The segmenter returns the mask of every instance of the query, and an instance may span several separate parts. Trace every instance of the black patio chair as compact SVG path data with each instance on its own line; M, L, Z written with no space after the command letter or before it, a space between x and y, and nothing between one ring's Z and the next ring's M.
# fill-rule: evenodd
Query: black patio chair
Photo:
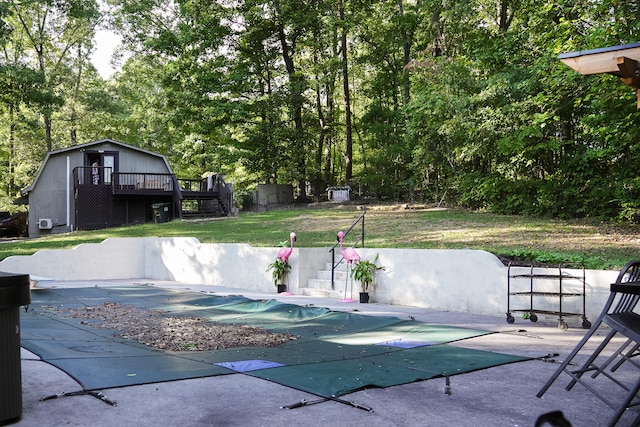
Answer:
M576 383L579 383L613 409L615 412L608 426L614 426L628 408L640 404L640 399L635 398L640 388L640 375L635 379L633 384L629 386L613 375L623 362L630 361L636 367L640 367L635 361L630 360L640 344L640 316L633 311L640 299L640 261L635 260L628 263L622 268L615 282L611 286L611 293L601 313L590 329L554 373L538 393L537 397L541 398L562 372L567 373L571 378L565 390L570 391ZM595 383L586 381L582 377L585 372L593 372L592 378L602 375L623 389L625 394L624 399L614 401L595 387ZM572 362L602 324L611 328L607 335L582 365L577 370ZM603 363L596 363L598 358L617 333L627 338L626 342L621 346ZM607 367L619 357L620 359L610 371L606 371ZM633 425L640 425L640 413L636 418ZM624 352L631 345L631 350Z
M611 372L615 372L623 363L627 361L633 364L635 367L640 368L640 364L632 359L640 355L640 344L636 343L631 339L629 339L617 349L600 367L603 370L609 366L612 363L618 359L614 366L611 368ZM600 371L596 371L592 374L592 378L596 378ZM626 350L626 353L622 353Z
M613 354L607 364L609 364L615 360L619 355L620 359L611 369L611 371L614 372L626 361L628 361L633 364L638 368L640 368L640 364L631 359L639 355L640 355L640 344L636 343L634 345L633 340L627 340L627 342L617 350L617 352ZM633 345L630 350L623 354L622 353L631 343Z

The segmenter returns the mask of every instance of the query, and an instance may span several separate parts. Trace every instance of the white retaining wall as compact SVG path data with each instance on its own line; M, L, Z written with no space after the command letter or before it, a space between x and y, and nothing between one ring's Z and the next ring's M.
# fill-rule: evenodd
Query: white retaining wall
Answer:
M200 284L276 292L267 266L275 259L279 248L258 248L243 244L203 244L194 238L110 238L98 244L82 244L71 250L43 250L31 256L13 256L0 262L0 271L25 274L57 280L102 280L133 279L168 280L188 284ZM485 251L469 250L433 250L365 248L358 250L362 258L372 260L379 255L378 264L386 268L378 272L372 302L421 307L490 315L505 315L507 308L507 268L493 255ZM290 261L292 268L288 281L288 290L295 294L331 260L330 252L324 248L294 248ZM586 270L586 314L591 321L598 315L609 293L609 284L616 280L617 271ZM582 297L564 298L563 312L582 312ZM534 300L534 308L558 310L558 297ZM528 298L511 296L511 309L528 307ZM512 290L529 290L528 281L515 282L512 278ZM540 284L557 290L557 280ZM565 281L565 287L571 290L576 287L576 283ZM354 282L354 298L359 290L358 284ZM580 276L582 271L570 271Z

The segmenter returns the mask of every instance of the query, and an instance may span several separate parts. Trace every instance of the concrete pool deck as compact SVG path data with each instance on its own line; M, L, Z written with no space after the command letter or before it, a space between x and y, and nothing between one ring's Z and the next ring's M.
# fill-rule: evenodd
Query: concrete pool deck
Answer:
M213 293L217 295L237 294L256 299L273 298L284 302L330 308L337 311L356 311L362 314L394 316L432 323L491 330L497 333L461 341L454 344L464 347L531 357L535 360L510 364L450 377L450 394L445 393L445 379L440 378L381 389L369 389L349 394L340 398L373 409L372 413L334 400L324 401L319 397L294 389L240 374L176 381L102 390L104 396L118 405L112 406L93 396L78 395L40 400L44 397L81 390L80 386L66 374L22 349L23 414L13 425L24 427L49 425L88 426L160 425L165 426L270 426L274 425L341 426L533 426L539 415L560 409L573 426L606 425L614 411L578 384L572 391L564 390L569 378L562 375L541 399L536 397L537 392L584 334L584 329L572 327L565 331L559 329L556 322L542 320L536 323L517 318L514 324L508 324L503 316L477 315L397 305L345 303L332 299L295 295L281 295L261 291L143 279L104 281L49 281L40 283L40 287L75 287L144 284L187 291ZM630 425L636 415L636 411L628 411L618 425ZM308 404L294 409L282 408L305 400ZM613 396L616 390L607 384L604 389ZM630 368L628 375L635 378L636 372Z

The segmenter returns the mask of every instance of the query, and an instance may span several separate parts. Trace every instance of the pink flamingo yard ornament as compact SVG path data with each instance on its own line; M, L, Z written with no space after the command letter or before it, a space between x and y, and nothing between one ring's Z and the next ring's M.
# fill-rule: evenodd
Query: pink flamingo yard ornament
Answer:
M288 260L293 250L294 244L296 240L296 235L293 231L290 234L290 246L288 247L282 247L279 251L277 255L277 258L281 260L285 263L288 263Z
M356 302L351 298L346 297L348 279L350 275L350 270L353 264L357 264L360 260L360 256L353 247L344 248L343 243L344 233L340 230L337 235L339 243L340 250L344 259L346 260L347 264L347 277L345 281L345 297L340 301L345 302ZM353 283L353 277L351 281Z
M281 260L283 263L288 264L288 261L292 253L295 241L297 237L295 233L291 231L290 236L290 243L289 247L282 247L279 251L277 255L277 259ZM292 295L294 294L288 291L284 291L286 292L281 292L281 295Z

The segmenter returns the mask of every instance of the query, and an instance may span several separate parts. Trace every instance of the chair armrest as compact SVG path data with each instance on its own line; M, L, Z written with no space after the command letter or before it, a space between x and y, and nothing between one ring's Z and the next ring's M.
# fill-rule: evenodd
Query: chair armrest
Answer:
M628 282L623 284L619 284L613 283L610 287L611 292L638 295L640 295L640 282Z

